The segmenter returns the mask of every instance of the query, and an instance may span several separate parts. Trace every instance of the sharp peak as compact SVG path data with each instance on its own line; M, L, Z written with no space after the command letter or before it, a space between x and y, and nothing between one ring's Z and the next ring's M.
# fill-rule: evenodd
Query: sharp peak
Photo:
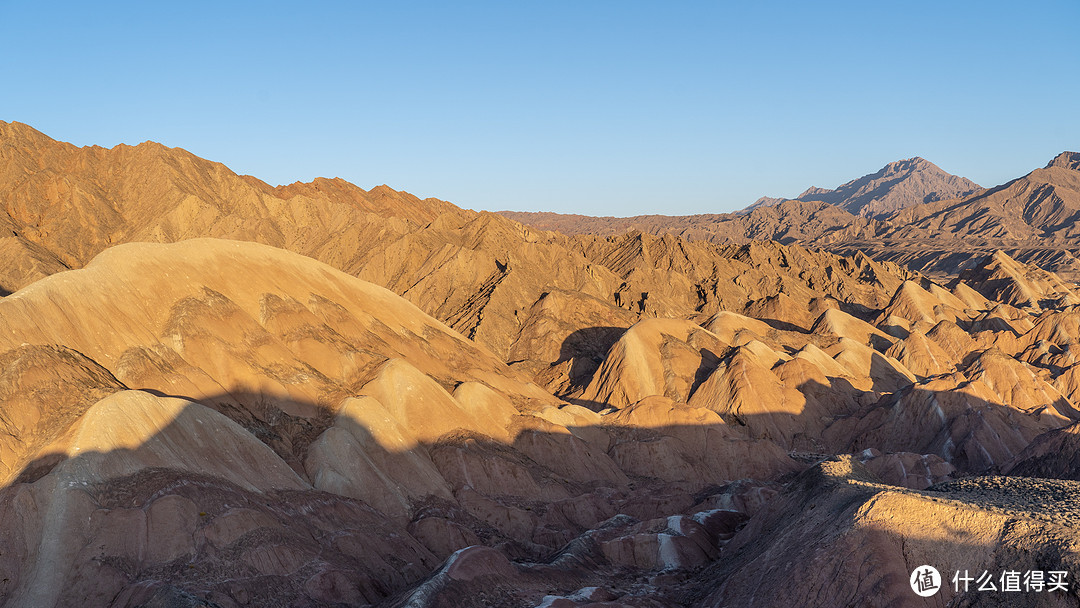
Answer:
M1056 166L1074 170L1080 170L1080 152L1067 151L1063 151L1052 159L1045 167L1048 168Z
M13 134L38 138L52 139L47 135L27 124L16 121L6 121L0 120L0 135Z
M409 194L406 192L397 190L384 183L372 187L368 192L375 194Z
M167 150L184 152L190 154L194 154L184 148L178 147L172 147L157 141L147 139L136 144L119 143L109 149L122 149L126 148ZM100 146L92 145L91 147L102 147Z
M1006 253L1000 249L996 249L992 254L984 258L984 263L988 264L994 261L1013 263L1016 263L1014 259Z
M911 168L923 169L938 168L935 164L919 156L893 161L885 165L882 170L884 171L893 170L901 170Z
M344 178L337 176L330 177L326 176L316 176L307 181L301 180L297 180L288 184L280 184L274 187L277 189L287 189L313 187L317 189L324 187L331 187L355 189L362 192L369 194L390 193L404 194L404 191L399 191L385 184L376 185L369 189L365 189Z
M171 146L149 139L136 144L118 143L110 147L105 147L95 144L79 145L64 141L55 139L33 127L24 123L13 121L8 122L0 120L0 139L21 139L53 146L61 146L72 149L120 150L129 149L144 151L154 151L185 155L202 159L185 148Z
M17 129L22 130L28 130L38 132L38 131L28 124L16 121L8 121L0 120L0 127L5 127Z

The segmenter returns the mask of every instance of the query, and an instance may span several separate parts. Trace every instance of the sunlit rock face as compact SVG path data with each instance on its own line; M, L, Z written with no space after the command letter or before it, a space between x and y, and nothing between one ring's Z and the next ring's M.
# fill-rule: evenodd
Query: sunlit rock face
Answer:
M848 257L769 242L724 246L646 234L568 237L381 188L365 191L333 179L275 189L183 152L154 145L81 150L3 122L1 191L12 200L8 265L0 270L12 292L0 302L0 606L524 606L907 605L909 573L923 563L951 570L1056 569L1078 575L1075 439L1080 418L1080 324L1065 280L1002 255L991 257L957 282L940 282L860 254ZM952 593L942 602L978 606L983 595ZM140 179L108 171L121 158ZM769 577L782 570L791 584L775 586ZM1073 597L1040 595L1045 606ZM69 222L87 216L85 234Z

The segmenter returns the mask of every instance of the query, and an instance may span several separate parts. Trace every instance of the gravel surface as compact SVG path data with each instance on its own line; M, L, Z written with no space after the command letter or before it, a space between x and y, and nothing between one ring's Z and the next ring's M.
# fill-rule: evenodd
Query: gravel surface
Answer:
M927 496L943 495L942 498L959 501L990 510L1023 516L1067 526L1080 528L1080 482L1061 480L1017 477L990 476L965 478L932 486L924 492Z

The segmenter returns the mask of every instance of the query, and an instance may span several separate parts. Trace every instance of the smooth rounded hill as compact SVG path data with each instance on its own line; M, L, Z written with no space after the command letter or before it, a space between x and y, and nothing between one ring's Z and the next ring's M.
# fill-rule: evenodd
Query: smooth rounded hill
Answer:
M391 292L297 254L249 242L200 239L170 244L135 243L108 249L80 270L57 273L0 300L0 429L4 487L0 490L1 606L198 604L228 606L373 604L416 587L457 551L480 543L499 548L501 559L543 560L581 534L605 534L610 559L636 570L663 569L668 558L659 546L679 546L679 563L702 564L716 554L712 538L727 528L717 523L708 531L684 512L705 499L741 505L735 521L743 521L764 487L802 467L777 446L730 425L709 409L653 399L604 415L557 400L477 345ZM567 567L542 575L547 589L578 589L610 581L611 570ZM733 488L728 483L751 476L761 481ZM668 533L669 516L686 520ZM691 323L672 322L706 336Z

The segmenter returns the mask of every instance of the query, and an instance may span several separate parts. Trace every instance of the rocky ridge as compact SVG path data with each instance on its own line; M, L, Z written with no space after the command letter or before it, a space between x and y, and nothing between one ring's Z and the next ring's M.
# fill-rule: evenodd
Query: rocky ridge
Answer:
M572 234L611 234L633 229L652 234L676 234L691 240L706 240L721 243L741 243L751 240L772 240L849 255L859 251L879 261L889 261L936 277L952 277L999 250L1022 262L1036 264L1071 281L1080 280L1080 241L1076 231L1076 215L1080 210L1080 177L1075 152L1063 152L1043 167L997 187L967 191L941 188L950 195L917 201L910 194L920 188L887 176L897 172L887 167L877 174L862 177L833 191L814 189L794 200L771 199L738 213L683 216L644 216L629 218L593 218L546 213L502 212L506 216L530 226ZM865 195L874 198L865 206Z
M793 200L826 202L858 216L871 217L884 216L900 209L937 201L962 198L982 190L980 186L965 178L946 173L932 163L919 157L889 163L877 172L848 182L834 189L813 187L809 188ZM764 197L742 211L744 213L763 206L772 206L789 199L772 199Z

